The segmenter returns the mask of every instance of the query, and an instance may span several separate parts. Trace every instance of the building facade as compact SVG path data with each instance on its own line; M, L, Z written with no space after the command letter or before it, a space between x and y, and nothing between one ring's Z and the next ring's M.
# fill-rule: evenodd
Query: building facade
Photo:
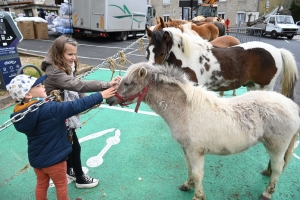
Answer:
M245 26L247 22L255 20L267 12L272 10L282 3L283 7L283 10L287 11L292 0L283 1L281 0L220 0L216 3L218 7L217 10L218 16L224 19L230 19L230 26L235 27L239 25ZM195 8L192 8L192 13L190 8L183 8L179 7L179 0L148 0L148 4L152 6L156 11L156 17L162 17L166 22L168 18L177 19L182 19L191 20L191 13L195 14L194 13ZM152 24L156 24L155 18L153 19ZM202 3L202 1L198 0L198 3Z

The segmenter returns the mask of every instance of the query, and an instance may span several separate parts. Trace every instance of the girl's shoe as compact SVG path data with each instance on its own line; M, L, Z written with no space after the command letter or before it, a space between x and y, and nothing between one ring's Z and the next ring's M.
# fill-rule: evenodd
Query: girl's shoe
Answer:
M99 180L92 178L85 174L84 174L80 177L76 178L76 187L79 188L92 188L97 186L99 182Z

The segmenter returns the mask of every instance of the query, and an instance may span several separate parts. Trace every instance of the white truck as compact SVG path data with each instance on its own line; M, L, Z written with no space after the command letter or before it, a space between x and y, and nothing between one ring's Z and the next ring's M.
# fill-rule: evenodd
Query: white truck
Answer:
M147 14L153 13L147 5L147 0L83 0L73 0L72 3L73 35L82 35L93 36L108 37L119 40L127 40L128 37L140 36L145 34L145 28L147 21ZM152 17L153 16L149 16L148 19Z
M288 37L286 38L291 39L295 36L293 35L297 35L298 28L295 24L293 19L292 16L288 15L271 15L267 17L264 22L253 25L253 27L263 28L262 29L262 36L269 35L272 37L270 38L284 37Z

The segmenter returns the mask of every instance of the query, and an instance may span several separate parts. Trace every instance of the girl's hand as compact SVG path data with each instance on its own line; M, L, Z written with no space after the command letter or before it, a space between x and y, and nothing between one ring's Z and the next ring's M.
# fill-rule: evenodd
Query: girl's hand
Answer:
M116 88L115 87L111 87L101 92L102 98L105 99L109 98L115 95L116 92Z
M114 86L118 84L119 84L119 83L121 79L121 78L122 77L118 76L114 78L110 81L110 86Z

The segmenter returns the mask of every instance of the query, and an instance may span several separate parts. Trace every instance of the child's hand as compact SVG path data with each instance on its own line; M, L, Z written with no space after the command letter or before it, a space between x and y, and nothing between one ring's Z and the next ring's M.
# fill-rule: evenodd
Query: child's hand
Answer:
M102 98L105 99L109 98L115 95L116 92L116 88L115 87L111 87L101 92Z
M118 76L114 78L110 81L110 86L114 86L118 84L119 84L119 83L121 79L121 78L122 77Z

